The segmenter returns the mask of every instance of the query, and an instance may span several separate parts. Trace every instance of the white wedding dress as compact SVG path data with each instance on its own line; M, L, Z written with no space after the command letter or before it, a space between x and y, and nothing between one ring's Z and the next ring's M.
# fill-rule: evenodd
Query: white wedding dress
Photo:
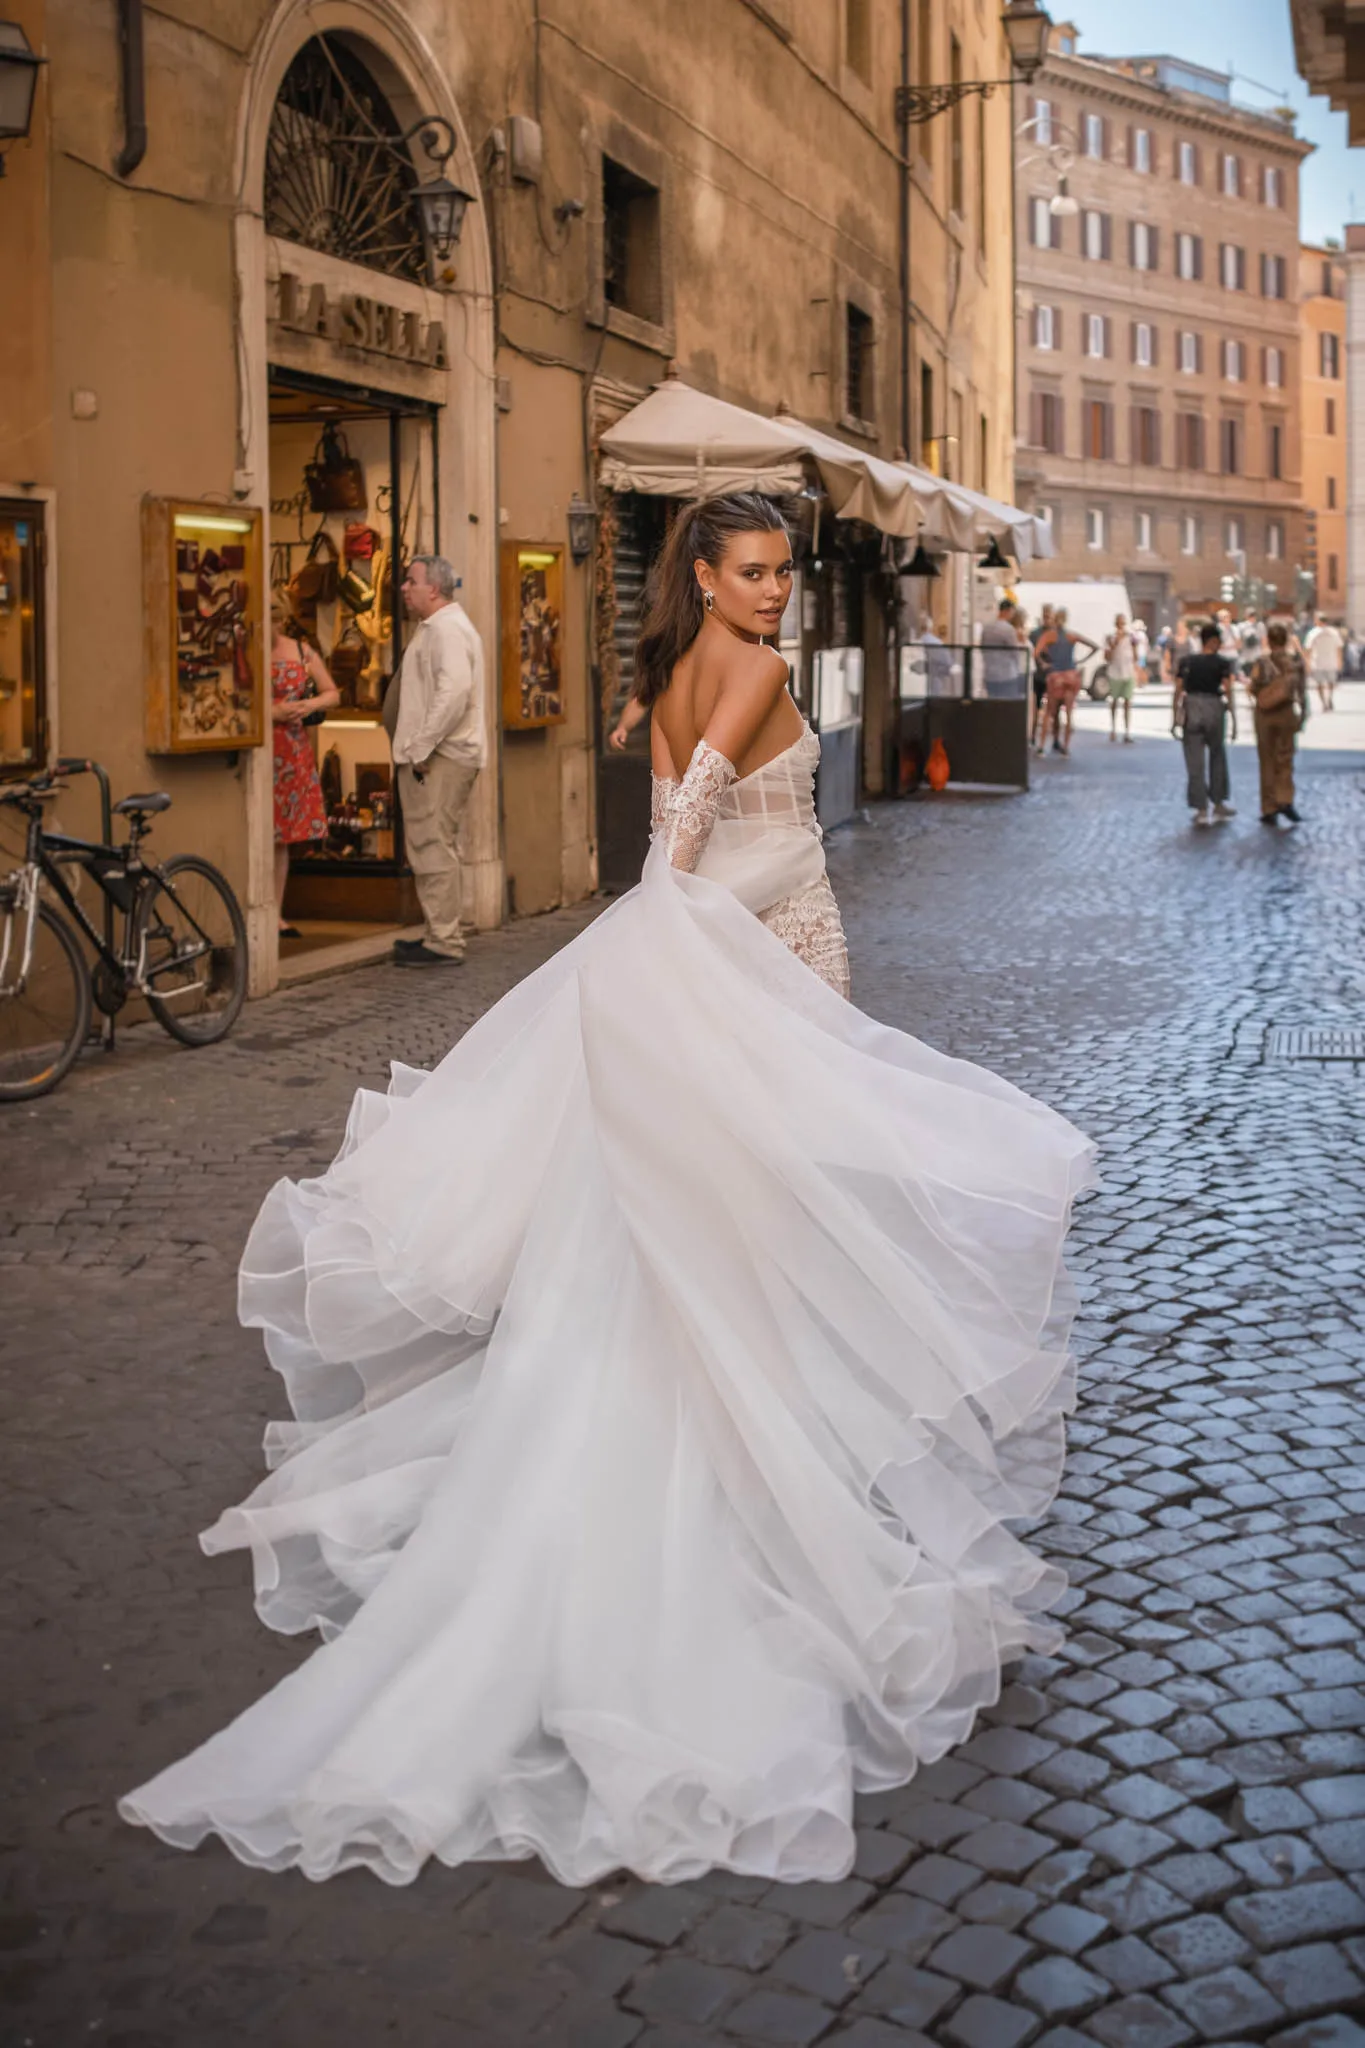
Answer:
M275 1186L244 1253L240 1306L285 1382L296 1420L267 1431L268 1478L203 1537L205 1550L250 1549L261 1619L282 1632L321 1631L324 1645L233 1724L120 1802L123 1816L186 1848L216 1832L243 1861L323 1878L356 1864L407 1883L425 1861L538 1856L563 1881L581 1886L621 1867L668 1882L717 1866L789 1880L837 1879L851 1867L854 1792L898 1784L962 1739L999 1689L1001 1663L1057 1637L1044 1612L1063 1582L1008 1526L1045 1509L1057 1487L1071 1386L1062 1251L1071 1203L1090 1175L1091 1147L1068 1123L1001 1080L872 1021L843 1000L848 962L811 802L818 743L811 734L746 779L702 743L683 782L656 785L655 835L641 884L481 1019L430 1074L395 1066L387 1095L358 1094L340 1155L321 1179Z

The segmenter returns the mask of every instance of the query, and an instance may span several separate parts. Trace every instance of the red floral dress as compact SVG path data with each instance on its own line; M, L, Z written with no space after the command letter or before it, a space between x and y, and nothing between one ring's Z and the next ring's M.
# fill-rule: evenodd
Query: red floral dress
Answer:
M297 724L276 724L273 729L274 767L274 837L277 842L289 844L317 840L326 837L327 822L318 773L308 732ZM301 700L306 696L309 678L304 661L276 660L271 665L272 700L276 703Z

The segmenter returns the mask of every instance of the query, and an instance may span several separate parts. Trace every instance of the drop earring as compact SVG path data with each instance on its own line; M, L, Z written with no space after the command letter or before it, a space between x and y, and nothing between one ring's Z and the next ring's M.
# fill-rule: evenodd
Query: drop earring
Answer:
M714 593L708 590L703 593L705 609L709 612L714 611Z

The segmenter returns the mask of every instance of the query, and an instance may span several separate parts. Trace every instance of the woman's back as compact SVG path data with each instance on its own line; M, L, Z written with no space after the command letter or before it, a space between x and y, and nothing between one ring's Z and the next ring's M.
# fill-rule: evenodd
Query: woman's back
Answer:
M795 744L806 728L789 690L781 686L789 672L784 659L768 646L736 640L724 627L705 628L676 663L668 686L654 704L651 737L652 764L656 776L681 780L702 738L729 758L739 777L747 776ZM734 759L725 742L730 733L741 736Z

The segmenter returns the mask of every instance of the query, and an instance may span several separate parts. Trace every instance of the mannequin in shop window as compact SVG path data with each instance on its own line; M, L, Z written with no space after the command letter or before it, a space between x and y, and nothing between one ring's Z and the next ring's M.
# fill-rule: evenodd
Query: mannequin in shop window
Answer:
M316 649L299 635L282 599L272 601L271 675L274 772L275 885L280 939L300 937L298 930L286 922L283 909L292 846L325 839L328 822L312 742L304 720L340 704L340 693Z
M401 588L409 613L420 622L383 704L383 721L391 739L407 850L425 923L421 939L395 942L394 959L401 966L447 966L463 960L462 887L459 834L473 785L486 759L483 649L479 634L455 596L459 583L452 566L443 556L413 556Z

